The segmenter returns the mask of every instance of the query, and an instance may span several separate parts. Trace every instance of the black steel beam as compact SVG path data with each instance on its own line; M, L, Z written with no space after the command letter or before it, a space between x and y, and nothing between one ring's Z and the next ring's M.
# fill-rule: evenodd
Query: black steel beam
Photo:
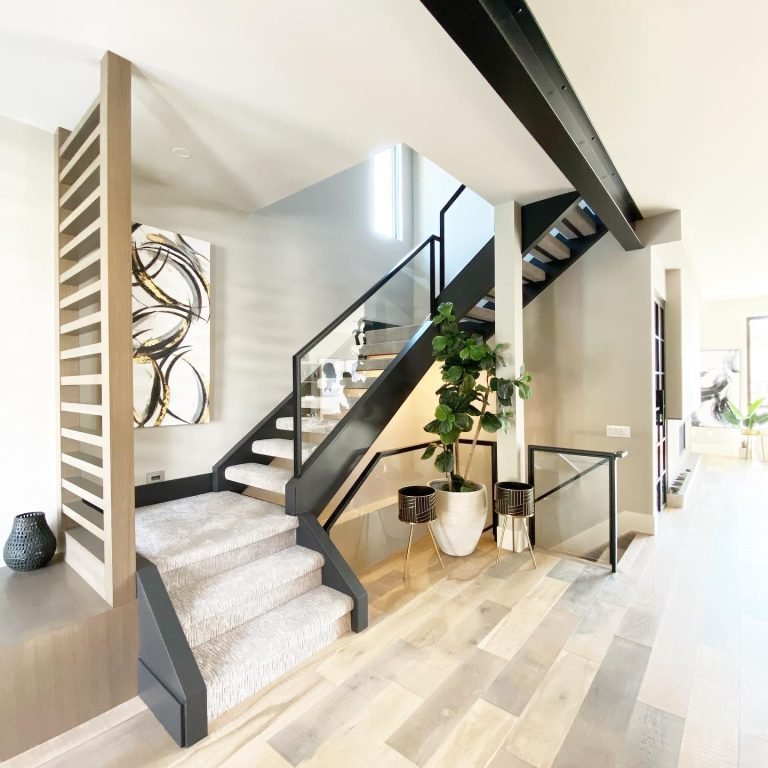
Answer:
M479 71L595 212L626 250L640 249L642 244L632 225L642 216L527 4L521 0L420 0Z

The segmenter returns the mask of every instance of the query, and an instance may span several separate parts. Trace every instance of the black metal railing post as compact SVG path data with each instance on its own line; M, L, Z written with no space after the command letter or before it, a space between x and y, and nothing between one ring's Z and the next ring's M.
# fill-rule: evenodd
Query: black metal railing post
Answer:
M293 427L294 437L294 476L297 477L301 476L302 468L302 453L303 442L301 414L302 384L301 368L302 364L302 355L298 353L293 356L293 368L294 398L293 407L294 423Z
M436 284L435 241L433 238L430 242L430 316L434 316L436 312Z
M609 463L609 545L611 569L614 574L617 570L618 556L617 505L618 507L616 475L616 462L618 457L615 454Z

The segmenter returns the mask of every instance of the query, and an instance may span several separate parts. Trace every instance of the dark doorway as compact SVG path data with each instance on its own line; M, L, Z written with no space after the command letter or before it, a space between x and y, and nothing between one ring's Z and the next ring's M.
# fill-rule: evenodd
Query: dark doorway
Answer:
M654 433L655 455L655 502L657 511L661 511L666 504L667 490L667 435L665 402L666 398L665 334L665 311L664 304L659 298L654 301L654 380L655 394Z

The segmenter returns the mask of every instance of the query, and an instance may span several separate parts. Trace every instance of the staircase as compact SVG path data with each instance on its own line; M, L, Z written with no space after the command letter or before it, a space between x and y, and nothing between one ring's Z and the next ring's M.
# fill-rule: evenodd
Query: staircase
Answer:
M451 301L461 321L486 337L492 335L495 313L493 237L447 286L443 284L444 213L463 191L462 186L441 213L441 236L431 236L293 357L294 390L212 468L212 493L173 499L136 510L136 550L148 563L139 570L142 633L140 675L142 696L181 744L190 744L207 734L207 723L350 630L359 631L367 626L367 593L316 519L432 364L431 343L436 331L425 315L441 301ZM524 299L529 302L589 248L606 230L575 192L523 207ZM380 294L406 282L413 294L395 308L405 316L403 322L371 322L367 308L386 304ZM362 324L366 327L364 340L353 333ZM426 254L429 269L414 266Z
M298 521L276 504L229 492L203 494L140 508L135 515L137 552L156 565L207 689L207 717L211 721L350 630L351 597L322 585L323 555L295 544Z

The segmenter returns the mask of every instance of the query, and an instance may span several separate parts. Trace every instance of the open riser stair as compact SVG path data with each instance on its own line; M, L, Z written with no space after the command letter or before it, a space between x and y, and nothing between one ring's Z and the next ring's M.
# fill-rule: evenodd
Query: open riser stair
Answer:
M495 307L493 237L446 286L441 286L442 267L437 257L440 238L432 236L294 358L294 390L213 467L213 492L139 508L136 516L137 552L155 567L163 586L156 612L160 616L164 599L178 624L176 640L160 640L168 648L176 646L201 679L191 685L198 710L207 697L204 715L189 716L191 704L182 706L183 717L198 726L168 725L181 743L191 743L206 734L207 723L349 630L361 631L367 624L367 593L316 519L432 364L431 343L436 332L424 311L423 322L383 323L365 318L365 302L420 251L431 254L429 305L450 300L465 327L488 337L494 333ZM537 231L523 249L525 288L548 285L602 234L603 228L575 193L523 208L523 222ZM173 690L177 674L150 663L155 651L149 641L142 659L148 684L145 700L152 700L154 690L181 699ZM343 374L325 362L332 357L346 361ZM87 457L73 454L73 462L89 462ZM537 294L525 293L526 302Z

